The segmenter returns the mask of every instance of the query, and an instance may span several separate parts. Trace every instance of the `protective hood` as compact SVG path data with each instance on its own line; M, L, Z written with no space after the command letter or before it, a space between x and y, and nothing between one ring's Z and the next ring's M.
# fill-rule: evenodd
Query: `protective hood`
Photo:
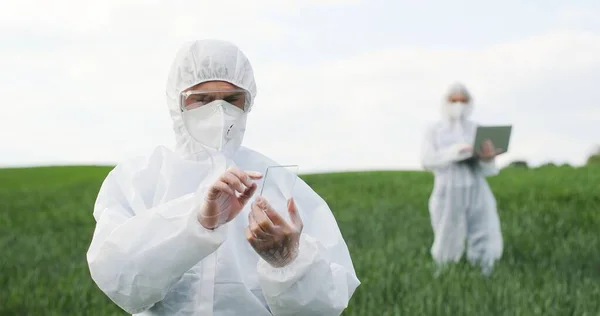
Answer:
M200 83L211 81L224 81L246 90L250 93L250 99L248 107L248 112L251 108L257 92L252 66L247 58L239 48L229 42L217 40L197 40L183 45L178 52L172 64L168 77L166 91L167 103L172 120L176 139L176 146L175 151L187 159L198 160L208 155L212 156L215 151L203 145L191 137L184 124L179 104L181 92ZM244 125L237 137L228 141L222 150L223 155L230 157L235 153L242 143L245 129ZM242 120L245 125L247 112L243 116Z
M459 83L454 83L456 84L451 85L444 97L441 107L442 116L444 121L452 121L452 118L448 109L448 101L447 101L449 97L455 94L462 94L466 96L469 101L465 105L464 112L460 120L461 121L467 120L471 115L473 110L473 106L472 97L464 85Z

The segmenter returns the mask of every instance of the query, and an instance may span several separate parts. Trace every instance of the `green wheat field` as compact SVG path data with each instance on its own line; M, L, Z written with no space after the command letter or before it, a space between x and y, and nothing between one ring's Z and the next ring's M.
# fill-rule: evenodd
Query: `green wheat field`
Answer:
M433 183L432 175L422 172L372 172L307 175L302 176L329 204L336 216L353 258L357 274L362 282L343 315L512 315L600 315L600 167L547 167L533 169L508 168L489 180L498 202L505 244L504 255L493 275L487 278L463 261L436 279L429 252L432 236L427 207L427 202ZM104 167L46 167L22 169L0 169L0 315L126 315L98 290L89 276L85 256L93 231L92 207L101 182L111 168Z

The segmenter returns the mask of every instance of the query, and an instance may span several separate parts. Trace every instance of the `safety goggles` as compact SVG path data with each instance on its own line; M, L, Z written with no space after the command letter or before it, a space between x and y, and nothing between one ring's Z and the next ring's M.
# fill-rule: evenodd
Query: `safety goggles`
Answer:
M246 112L249 107L251 99L250 93L243 89L236 89L232 90L192 90L181 92L180 107L181 111L183 112L198 108L217 100L222 100L232 104Z

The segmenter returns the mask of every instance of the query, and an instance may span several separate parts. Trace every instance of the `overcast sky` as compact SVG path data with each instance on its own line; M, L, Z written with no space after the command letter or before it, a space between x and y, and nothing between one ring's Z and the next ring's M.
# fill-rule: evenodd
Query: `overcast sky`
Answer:
M419 149L425 128L439 118L440 101L448 85L455 81L465 82L475 98L474 119L482 124L514 124L510 152L500 159L501 165L515 159L524 159L535 165L549 161L581 165L600 138L600 1L564 1L548 0L526 1L408 1L376 0L170 1L127 0L82 1L4 0L0 4L0 166L64 164L112 164L149 151L161 144L172 147L174 139L165 100L165 86L168 67L183 41L207 38L226 39L240 46L254 65L258 88L256 103L250 115L244 145L264 153L282 164L299 164L301 171L388 169L419 169Z

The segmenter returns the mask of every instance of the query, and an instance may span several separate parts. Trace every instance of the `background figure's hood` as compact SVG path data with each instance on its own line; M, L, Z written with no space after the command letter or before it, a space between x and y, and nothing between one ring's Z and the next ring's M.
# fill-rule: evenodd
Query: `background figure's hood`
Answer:
M217 40L197 40L183 45L178 52L172 64L168 77L166 91L167 103L172 120L176 139L176 151L186 158L196 160L209 154L213 151L193 139L184 125L179 105L180 95L183 90L207 81L225 81L248 91L251 99L248 106L248 112L253 104L257 91L252 67L248 59L239 48L229 42ZM231 156L241 145L245 130L247 111L240 119L242 124L239 135L226 143L222 151L227 156Z
M444 121L452 121L448 113L447 108L448 99L451 95L460 93L461 94L466 95L469 101L466 105L465 112L463 116L459 121L464 121L470 118L473 111L473 100L471 95L464 85L460 83L453 83L449 88L447 92L444 96L441 106L442 117Z

